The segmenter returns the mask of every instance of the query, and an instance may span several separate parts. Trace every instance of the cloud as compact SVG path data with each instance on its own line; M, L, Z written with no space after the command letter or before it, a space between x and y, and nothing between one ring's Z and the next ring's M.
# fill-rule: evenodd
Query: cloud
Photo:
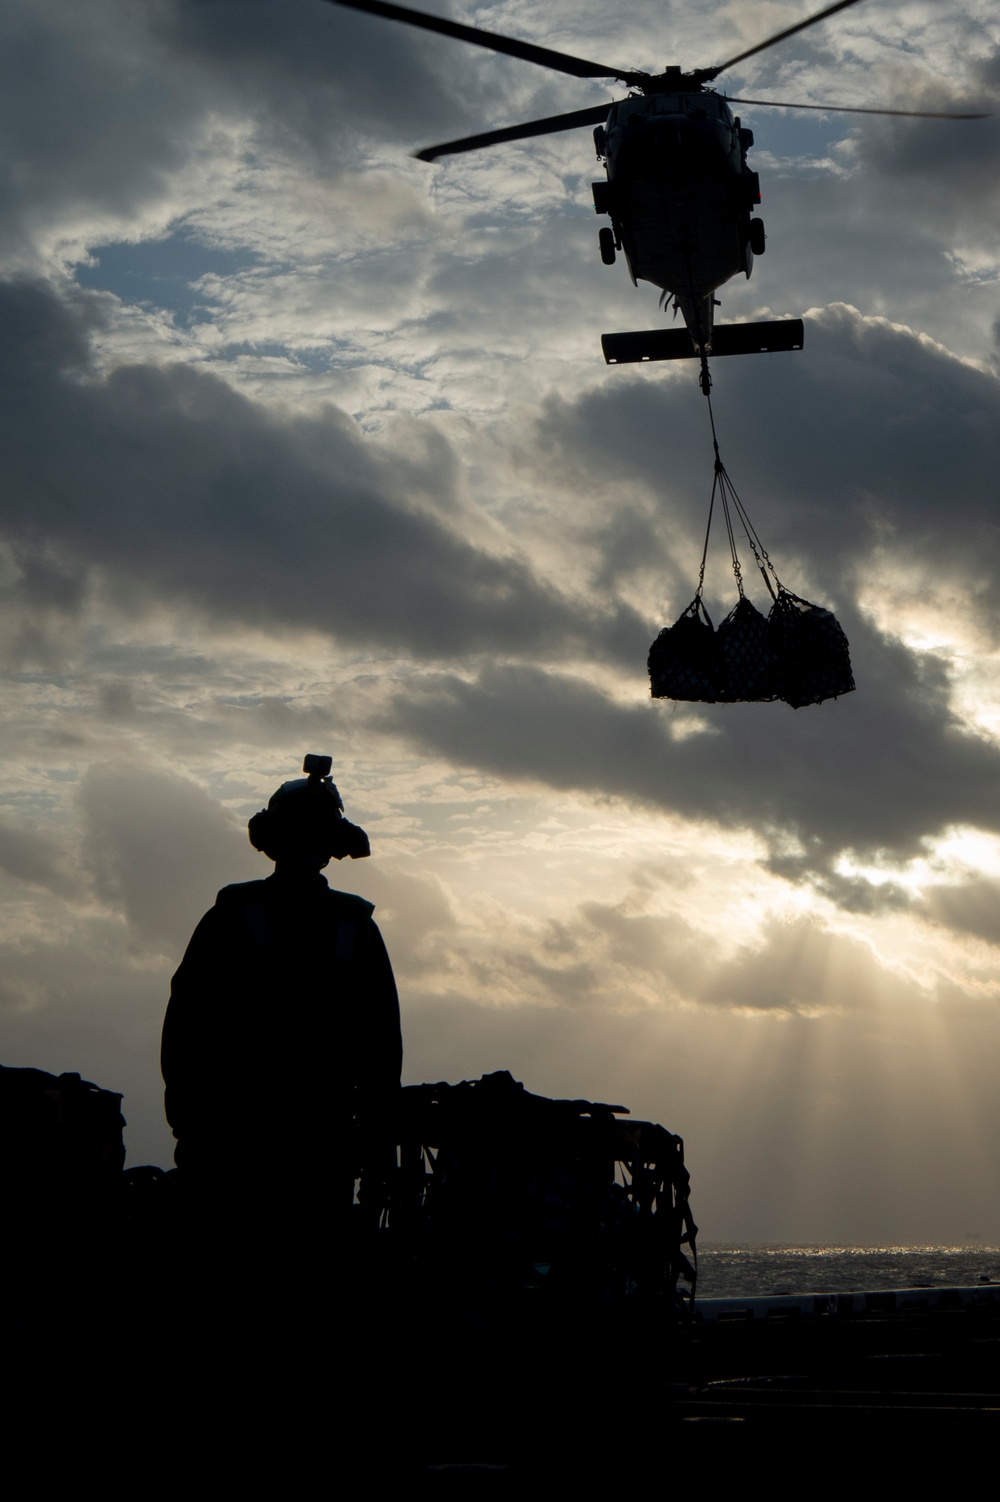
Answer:
M785 857L785 873L825 872L840 850L890 851L901 857L917 853L924 838L954 823L1000 829L1000 748L965 730L948 708L945 682L922 675L915 655L886 640L857 618L850 622L860 686L856 693L834 703L793 712L782 705L699 706L710 733L670 737L671 707L663 704L618 702L576 677L527 666L487 666L474 681L443 674L398 697L380 722L428 750L493 773L640 802L732 828L751 828ZM790 837L796 854L786 856Z
M408 139L425 131L464 125L469 118L462 108L461 67L447 65L448 49L470 50L408 27L315 1L294 7L276 6L268 0L168 0L153 13L151 33L168 44L180 65L201 67L216 87L222 86L255 119L262 131L306 145L327 171L341 171L359 130L379 136Z
M727 362L718 370L715 412L723 459L783 577L802 567L829 592L849 589L876 545L889 533L895 554L961 570L974 583L976 616L991 622L997 608L995 572L983 565L996 551L998 534L986 478L1000 471L1000 381L912 331L840 304L809 315L804 353ZM642 479L656 508L659 532L681 527L692 591L711 482L711 451L704 404L693 384L680 386L622 372L570 401L550 394L537 421L533 446L548 475L563 474L569 484ZM710 558L709 587L727 584L721 535ZM749 550L741 543L751 587L755 587Z
M136 218L160 227L183 209L184 173L225 182L257 151L307 156L313 171L334 177L365 158L360 134L417 141L468 122L468 108L440 59L440 40L318 2L279 6L268 0L103 0L68 8L50 0L6 7L0 25L0 137L4 144L0 174L0 251L22 267L53 236L78 237L86 222L104 229L102 240L117 238Z
M10 877L66 896L80 892L82 885L80 873L74 867L71 853L56 831L44 827L40 821L0 819L0 869Z
M834 899L856 908L860 895L837 880L830 865L843 849L905 857L949 823L995 828L999 762L995 746L967 730L951 708L949 679L938 659L915 653L874 628L852 600L888 534L898 559L941 560L953 577L972 578L977 627L996 628L996 584L984 567L997 531L978 478L998 465L997 380L911 334L841 307L810 320L810 359L795 368L774 360L767 383L734 371L724 411L735 451L752 451L765 511L745 494L787 581L836 606L852 640L859 691L841 702L791 716L783 706L706 707L707 734L673 738L670 708L610 698L599 684L544 666L566 658L625 663L636 686L651 633L638 609L608 593L608 570L586 604L547 585L517 552L490 552L464 538L456 456L443 437L426 444L363 439L352 422L330 407L320 418L287 417L247 400L213 377L184 367L125 366L99 378L87 366L86 334L93 304L63 305L41 286L18 283L3 288L12 340L7 348L5 455L11 478L5 526L24 590L31 582L45 609L71 610L87 566L118 599L140 610L159 600L191 606L207 621L241 621L273 630L312 627L348 642L434 661L464 659L462 671L403 682L378 723L436 752L493 772L643 802L733 828L750 825L772 844L775 871L820 879ZM705 461L684 419L697 391L610 380L572 400L552 398L522 452L521 467L568 488L617 475L647 488L648 504L604 525L626 590L645 553L677 581L695 528L695 476ZM791 402L795 385L798 421L782 425L778 408ZM839 431L830 432L829 411L841 413ZM905 486L896 459L910 457ZM762 449L758 431L778 436Z
M913 201L914 190L919 191L920 211L925 221L954 235L982 238L991 224L995 233L1000 213L1000 118L996 115L1000 99L1000 50L973 62L967 78L958 89L944 81L920 84L913 78L905 79L905 92L896 93L896 109L989 112L990 118L973 122L955 122L883 120L868 122L858 135L853 155L873 176L872 188L890 194L884 208L887 214Z
M144 23L152 6L99 0L68 8L53 0L39 0L30 5L4 7L0 28L0 135L4 143L0 178L0 253L23 265L32 245L58 225L68 230L82 213L118 222L166 194L170 180L190 158L212 102L196 81L163 69Z
M512 650L552 653L585 643L592 652L640 650L646 630L639 615L616 601L582 608L539 579L521 555L486 552L418 504L424 492L444 491L435 509L445 512L454 469L443 443L414 454L395 454L363 439L351 419L330 406L317 418L286 418L248 400L220 380L182 365L118 367L104 380L88 372L80 322L39 284L16 283L0 288L0 314L12 334L0 359L0 391L9 494L0 521L15 551L32 561L54 545L80 563L98 567L122 603L173 600L213 618L275 628L311 628L418 657Z
M100 764L90 767L81 782L79 796L85 820L84 857L100 897L124 914L138 944L179 958L196 923L212 903L218 888L235 880L269 876L271 867L251 848L245 834L219 804L189 779L156 769L126 764Z
M1000 882L981 878L953 884L941 885L931 889L926 898L925 911L932 920L957 931L967 933L994 945L1000 944Z
M829 1010L871 1009L887 1002L906 1003L920 993L913 982L892 974L864 941L824 929L812 918L801 918L791 922L771 922L756 941L704 975L696 990L699 1002L750 1012L795 1012L810 1016Z

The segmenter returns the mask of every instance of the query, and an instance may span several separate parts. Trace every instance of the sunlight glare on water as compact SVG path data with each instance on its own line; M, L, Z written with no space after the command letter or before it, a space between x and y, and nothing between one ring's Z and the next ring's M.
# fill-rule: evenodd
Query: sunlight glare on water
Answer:
M920 1246L916 1247L810 1246L785 1246L738 1244L710 1244L698 1250L698 1295L705 1298L748 1297L789 1293L862 1291L923 1286L971 1286L986 1280L1000 1282L1000 1248L993 1246Z

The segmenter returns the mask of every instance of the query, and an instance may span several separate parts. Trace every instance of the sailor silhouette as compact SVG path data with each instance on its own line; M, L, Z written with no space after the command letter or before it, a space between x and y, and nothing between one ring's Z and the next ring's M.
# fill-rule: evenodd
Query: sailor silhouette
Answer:
M268 879L224 887L197 927L173 980L163 1029L161 1058L167 1117L177 1140L175 1159L182 1178L220 1203L264 1195L350 1208L359 1160L393 1105L400 1078L402 1051L398 998L390 961L367 900L331 889L322 873L329 860L370 855L367 834L344 817L341 796L330 778L331 757L307 755L304 778L284 783L248 824L250 842L276 863Z

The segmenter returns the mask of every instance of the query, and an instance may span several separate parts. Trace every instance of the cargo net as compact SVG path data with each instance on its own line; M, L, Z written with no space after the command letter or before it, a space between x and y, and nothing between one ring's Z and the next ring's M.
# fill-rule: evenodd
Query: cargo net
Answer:
M692 602L673 625L662 630L649 651L648 664L652 697L695 702L767 702L781 700L796 708L838 697L855 689L846 635L831 611L802 599L783 586L721 461L716 442L714 480L697 589ZM703 598L706 561L717 497L723 516L738 593L737 604L715 630ZM766 617L746 598L733 521L735 511L773 603Z
M682 1140L655 1123L619 1119L626 1107L578 1100L555 1100L531 1094L505 1070L466 1083L412 1086L401 1090L397 1132L397 1166L380 1184L380 1226L434 1264L478 1287L499 1287L554 1298L567 1294L609 1299L638 1297L683 1314L691 1311L696 1286L696 1228L691 1218Z
M15 1221L20 1217L64 1218L81 1208L91 1211L101 1209L120 1187L125 1156L120 1094L102 1089L73 1072L55 1076L39 1069L0 1066L0 1181L6 1209L16 1206Z

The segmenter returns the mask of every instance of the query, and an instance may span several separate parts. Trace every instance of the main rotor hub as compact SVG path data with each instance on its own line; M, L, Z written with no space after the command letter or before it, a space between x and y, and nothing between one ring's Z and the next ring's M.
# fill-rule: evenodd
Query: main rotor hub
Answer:
M636 75L635 85L643 94L656 93L698 93L703 92L705 84L715 77L716 69L703 69L686 72L676 65L668 65L660 75Z

